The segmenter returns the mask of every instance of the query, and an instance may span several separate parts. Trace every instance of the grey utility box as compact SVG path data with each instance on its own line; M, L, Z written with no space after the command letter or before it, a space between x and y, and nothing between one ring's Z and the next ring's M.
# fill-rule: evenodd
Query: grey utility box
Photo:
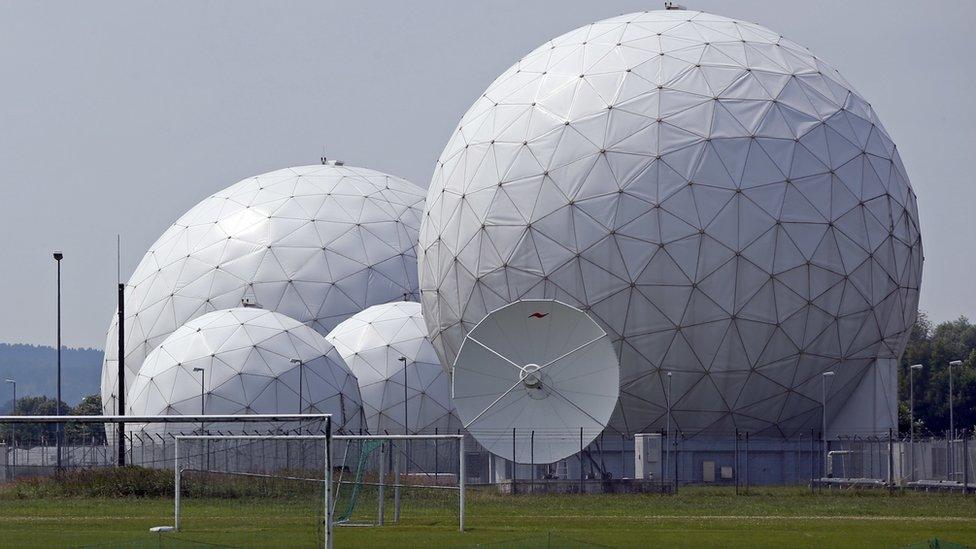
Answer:
M643 433L634 435L635 447L635 478L639 479L650 480L660 479L662 474L662 436L658 433Z

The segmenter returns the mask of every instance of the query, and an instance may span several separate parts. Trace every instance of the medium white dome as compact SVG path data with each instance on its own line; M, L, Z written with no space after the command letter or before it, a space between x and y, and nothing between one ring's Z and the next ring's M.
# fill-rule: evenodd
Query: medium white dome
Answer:
M837 71L806 49L761 26L700 12L675 10L628 14L581 27L540 46L502 74L468 110L439 158L428 192L418 251L423 311L434 346L444 364L453 364L464 335L491 310L522 298L555 298L581 307L605 327L617 346L621 368L621 401L611 426L628 433L664 428L667 409L672 408L676 427L686 433L742 429L758 434L788 434L819 425L821 372L835 370L829 398L842 404L876 368L889 370L903 351L916 311L923 259L915 196L896 148L869 104ZM890 378L869 390L893 403L894 383ZM673 372L673 398L665 402L665 371Z
M201 381L203 382L204 412L208 414L269 414L332 413L334 429L357 432L362 427L361 399L356 379L331 345L319 334L307 326L282 314L255 308L236 308L211 312L188 322L176 330L148 355L128 394L127 413L131 415L193 415L201 413ZM152 434L189 432L200 425L175 424L129 425L130 430ZM245 426L231 424L207 427L212 430L273 430L281 425L249 423Z
M126 353L127 383L129 387L148 353L182 324L207 312L241 306L243 301L284 314L310 326L324 336L340 321L370 305L387 302L417 292L415 247L424 191L403 179L363 168L329 164L282 169L246 179L205 199L181 217L151 247L126 285ZM106 413L115 413L117 384L117 335L115 314L108 333L102 375L102 398Z
M404 371L406 373L408 430L409 434L438 432L444 434L456 432L461 426L454 412L448 373L442 368L426 335L426 328L419 303L399 301L370 307L341 322L327 337L357 378L362 396L366 426L371 433L404 434Z

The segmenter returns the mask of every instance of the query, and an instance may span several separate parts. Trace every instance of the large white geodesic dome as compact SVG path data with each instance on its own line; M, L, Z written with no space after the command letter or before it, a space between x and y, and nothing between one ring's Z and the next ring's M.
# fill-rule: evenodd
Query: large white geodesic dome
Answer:
M676 10L629 14L581 27L540 46L502 74L468 110L440 157L428 191L418 253L423 310L434 345L443 363L452 364L465 334L491 310L521 298L554 298L582 307L613 336L621 362L621 395L611 427L629 433L663 428L670 408L675 426L685 433L729 432L737 427L757 434L784 435L819 426L821 372L836 371L829 389L830 410L843 410L856 392L885 400L884 421L893 418L893 370L915 318L923 259L915 196L895 146L869 104L837 71L806 49L761 26L699 12ZM674 374L671 398L665 396L666 371Z
M255 308L236 308L211 312L191 320L176 330L148 355L128 394L127 415L266 414L331 413L335 430L357 432L362 426L361 398L356 379L335 350L323 337L309 327L282 314ZM186 432L200 425L173 424L127 425L130 431L151 434ZM251 430L274 430L281 425L249 424L242 427ZM229 425L207 426L210 430L240 431L242 426Z
M367 169L331 163L284 169L245 179L208 197L179 218L149 249L125 287L126 315L125 319L127 386L131 384L148 353L183 323L211 311L236 307L246 302L287 315L308 325L324 336L343 319L366 307L415 294L417 286L415 247L424 191L404 179ZM117 315L113 316L107 338L102 374L102 400L107 414L115 412L117 385Z
M327 337L357 378L362 396L366 427L372 433L406 434L455 433L461 426L452 404L449 374L441 365L427 337L420 303L401 301L373 306L358 313L339 324ZM404 408L404 382L406 386L406 412Z

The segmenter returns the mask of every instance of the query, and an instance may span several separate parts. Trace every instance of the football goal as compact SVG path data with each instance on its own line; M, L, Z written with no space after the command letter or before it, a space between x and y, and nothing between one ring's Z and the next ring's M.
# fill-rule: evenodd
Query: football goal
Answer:
M335 465L334 516L335 524L341 526L380 526L403 523L442 524L455 521L460 531L464 530L465 510L464 436L457 434L446 435L436 434L397 435L383 434L379 435L334 435L332 441Z
M456 522L463 531L465 488L463 474L463 435L252 435L191 434L175 436L174 483L174 525L177 530L188 533L213 527L208 517L195 515L193 502L211 502L209 506L196 505L213 513L214 501L225 501L242 517L268 504L288 507L291 524L280 526L291 531L307 531L314 519L319 540L326 545L333 539L332 526L379 526L404 522L429 525Z

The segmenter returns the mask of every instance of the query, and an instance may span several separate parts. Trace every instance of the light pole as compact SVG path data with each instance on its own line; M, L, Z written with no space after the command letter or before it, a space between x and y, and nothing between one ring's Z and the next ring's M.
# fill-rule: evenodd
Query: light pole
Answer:
M293 364L298 364L299 374L299 406L298 413L301 414L303 410L303 361L299 359L292 359L289 361Z
M665 458L664 470L661 476L662 480L664 479L669 468L670 446L672 444L671 437L671 406L672 384L672 372L668 371L667 374L668 385L666 397L667 412L666 417L666 435Z
M914 436L914 389L913 374L915 370L921 370L924 366L921 364L910 365L910 443L911 457L912 481L916 480Z
M409 434L408 423L408 405L407 400L408 396L407 385L407 360L405 356L400 356L397 360L403 364L403 370L404 400L404 434Z
M395 460L395 482L396 486L394 495L395 505L394 522L398 522L400 517L401 497L401 489L400 454L396 453L394 458ZM402 363L403 367L404 403L404 434L409 436L408 417L408 411L407 370L407 360L405 356L399 356L398 361ZM403 440L403 451L404 473L406 474L409 463L407 451L409 451L409 440ZM513 455L513 479L515 464Z
M53 256L57 265L57 345L56 349L57 359L57 401L56 405L57 415L62 415L61 404L62 400L61 373L62 368L61 361L61 262L64 254L60 251L54 251ZM57 469L61 471L62 465L62 425L59 421L56 425Z
M949 362L949 409L950 417L949 450L949 465L951 478L954 478L955 474L955 461L953 453L954 449L954 437L955 439L954 422L953 383L953 366L960 366L964 363L960 360L956 360Z
M192 372L200 372L201 397L201 416L205 414L205 369L201 367L194 367ZM201 419L201 435L204 431L204 423Z
M824 475L827 475L827 462L829 454L827 444L827 438L826 417L827 411L826 407L827 389L826 390L828 378L834 376L834 372L832 371L822 372L822 440L824 456Z
M16 381L12 379L5 379L5 382L12 385L13 395L13 406L11 411L11 415L17 415L17 400ZM11 440L13 448L13 465L16 466L16 457L17 453L16 448L16 424L11 424Z

